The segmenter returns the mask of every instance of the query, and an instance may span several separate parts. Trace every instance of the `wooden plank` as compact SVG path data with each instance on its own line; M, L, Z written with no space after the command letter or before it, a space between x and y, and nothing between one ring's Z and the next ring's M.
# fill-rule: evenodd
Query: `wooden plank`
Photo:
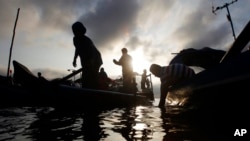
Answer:
M236 56L241 53L241 52L246 45L247 45L250 40L250 20L248 23L237 38L231 47L226 53L223 57L220 62L221 62L221 63L230 59Z

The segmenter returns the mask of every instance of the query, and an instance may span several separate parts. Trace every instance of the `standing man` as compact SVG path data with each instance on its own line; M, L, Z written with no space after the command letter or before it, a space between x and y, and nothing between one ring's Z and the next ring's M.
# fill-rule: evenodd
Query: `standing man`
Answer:
M194 70L185 65L181 64L172 64L168 66L161 66L157 64L153 64L150 66L150 70L155 76L160 78L161 82L160 90L161 94L160 98L159 107L161 107L165 106L165 101L168 93L168 89L172 86L179 82L184 80L185 79L193 77L195 74Z
M127 49L126 48L122 48L122 55L118 62L117 60L113 59L113 62L117 65L123 66L122 67L123 83L123 87L125 91L127 91L131 90L132 86L133 77L133 73L132 58L128 53Z
M82 78L82 87L89 88L93 88L93 89L97 88L97 80L99 69L103 62L102 63L102 58L100 53L95 46L91 39L85 35L86 33L86 29L82 23L80 22L75 22L72 26L72 30L74 34L73 42L75 47L75 52L73 62L73 66L75 67L77 66L76 61L77 57L80 56L81 63L82 69L83 67Z
M141 89L143 90L147 88L149 88L149 79L148 81L147 77L150 76L150 75L151 74L147 75L147 70L145 69L144 68L143 73L141 76ZM145 86L146 84L146 88Z

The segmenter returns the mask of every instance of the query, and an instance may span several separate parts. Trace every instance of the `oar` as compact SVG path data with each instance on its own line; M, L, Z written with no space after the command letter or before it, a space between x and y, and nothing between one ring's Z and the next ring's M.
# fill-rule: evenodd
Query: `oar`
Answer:
M72 72L72 73L66 76L59 80L59 83L65 81L70 78L74 76L75 75L76 75L81 72L82 72L82 68L81 68L77 70Z

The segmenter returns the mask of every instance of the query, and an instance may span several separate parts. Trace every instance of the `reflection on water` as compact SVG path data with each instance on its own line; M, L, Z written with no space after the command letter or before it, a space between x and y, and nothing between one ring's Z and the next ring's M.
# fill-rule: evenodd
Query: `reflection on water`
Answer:
M0 108L0 140L6 140L31 141L35 140L40 141L51 140L90 141L104 140L107 141L130 141L139 140L144 141L148 140L157 141L161 140L170 141L184 140L188 141L193 139L194 131L188 118L180 116L184 109L176 106L172 106L161 109L156 106L159 103L157 99L154 105L150 106L141 106L126 108L119 108L102 110L91 107L89 110L58 109L48 107L42 108L38 107L8 108Z

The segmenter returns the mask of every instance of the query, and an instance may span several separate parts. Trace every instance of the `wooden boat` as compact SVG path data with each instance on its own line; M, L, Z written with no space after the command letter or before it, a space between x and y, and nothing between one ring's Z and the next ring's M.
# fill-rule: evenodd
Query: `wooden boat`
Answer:
M16 61L13 61L14 69L14 79L18 85L0 85L1 89L4 93L1 94L1 98L0 102L2 106L43 106L64 107L77 106L82 108L97 107L113 107L126 106L143 105L152 104L153 100L152 97L153 93L151 91L150 94L151 98L146 95L150 93L136 92L138 93L125 93L121 92L100 90L81 88L71 86L61 83L61 80L55 81L40 81L28 68ZM68 76L64 77L68 79Z
M245 97L245 93L249 92L248 86L250 83L250 51L247 51L243 53L231 60L220 64L215 67L203 71L199 73L195 76L176 85L172 87L170 91L170 95L174 97L187 97L192 100L189 102L194 103L198 102L201 104L214 102L217 101L217 103L226 103L225 99L232 99L236 100L237 98L241 98ZM238 96L234 95L237 94Z
M216 106L221 105L218 107L225 106L230 106L233 104L237 106L240 105L241 108L246 108L242 105L248 103L248 98L246 97L249 93L250 75L250 50L241 51L246 47L250 40L250 22L249 22L238 37L231 47L222 58L219 64L216 65L199 73L192 78L184 81L172 87L169 94L169 99L173 101L178 101L177 104L198 104L197 108L198 107L208 107L212 108L212 106Z
M248 47L250 39L250 21L241 33L231 47L221 59L220 63L197 74L192 78L184 81L173 86L170 91L167 98L171 101L176 105L180 104L184 107L189 107L190 111L189 115L197 124L207 129L209 129L204 132L217 136L224 137L222 138L228 137L232 138L232 135L238 127L247 128L249 121L249 97L250 89L249 91L250 79L250 50L243 50L243 48Z

